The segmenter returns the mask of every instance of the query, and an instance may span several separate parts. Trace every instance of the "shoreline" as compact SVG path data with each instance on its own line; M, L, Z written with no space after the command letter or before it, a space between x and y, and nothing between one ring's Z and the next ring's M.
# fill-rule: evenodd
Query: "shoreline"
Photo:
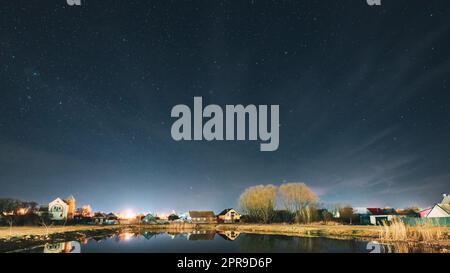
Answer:
M110 236L124 232L135 232L135 233L148 231L163 232L187 232L195 230L206 230L219 232L232 231L248 234L275 235L307 237L319 237L344 240L368 240L366 241L378 240L383 243L404 243L422 245L434 247L450 248L450 237L446 240L432 241L416 241L412 240L400 241L386 241L380 240L381 227L377 226L364 226L309 224L311 225L283 224L202 224L180 223L174 223L170 224L157 224L94 226L89 225L71 226L57 226L49 227L48 231L43 227L13 227L12 236L9 235L9 227L0 227L0 252L8 252L20 249L26 249L36 247L48 243L72 241L79 241L97 237L103 237ZM450 228L445 228L446 233L450 236Z

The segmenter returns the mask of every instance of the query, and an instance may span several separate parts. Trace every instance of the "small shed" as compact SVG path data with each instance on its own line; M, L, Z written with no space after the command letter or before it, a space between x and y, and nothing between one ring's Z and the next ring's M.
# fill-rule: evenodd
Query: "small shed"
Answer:
M187 220L192 222L195 223L215 223L217 222L216 217L213 211L189 211L188 214L188 218Z

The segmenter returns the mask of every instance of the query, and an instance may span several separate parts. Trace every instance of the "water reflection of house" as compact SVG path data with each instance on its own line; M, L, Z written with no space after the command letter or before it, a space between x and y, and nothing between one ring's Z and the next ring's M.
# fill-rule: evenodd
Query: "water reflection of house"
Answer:
M219 213L218 217L218 222L227 223L232 223L239 222L240 220L241 215L235 210L232 208L228 208Z
M176 237L180 235L180 233L178 232L167 232L167 234L171 239L175 239Z
M233 241L237 239L239 237L240 233L239 231L222 231L218 233L220 236L226 240Z
M157 237L155 236L159 233L153 232L144 232L142 235L148 240L154 237Z
M53 243L49 243L45 244L43 253L81 253L81 248L80 243L75 241L70 241L72 242Z
M190 240L213 240L215 236L216 232L214 231L210 231L202 230L204 231L196 230L198 231L194 231L188 234L187 239Z

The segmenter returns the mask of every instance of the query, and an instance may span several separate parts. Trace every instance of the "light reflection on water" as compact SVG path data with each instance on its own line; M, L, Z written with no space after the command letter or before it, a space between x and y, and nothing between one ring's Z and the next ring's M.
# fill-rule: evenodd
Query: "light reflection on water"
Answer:
M328 253L333 252L356 253L427 252L442 252L437 249L413 246L406 244L385 245L374 241L350 240L342 240L319 237L302 237L277 235L243 234L233 231L220 232L208 231L197 231L193 232L127 232L115 233L108 236L101 236L83 240L57 243L49 243L43 246L25 251L26 252L63 253L84 253L117 252L121 253L130 252L134 253L143 252L159 252L165 253L178 252L185 253L200 252L223 253L285 253L289 252L306 253Z

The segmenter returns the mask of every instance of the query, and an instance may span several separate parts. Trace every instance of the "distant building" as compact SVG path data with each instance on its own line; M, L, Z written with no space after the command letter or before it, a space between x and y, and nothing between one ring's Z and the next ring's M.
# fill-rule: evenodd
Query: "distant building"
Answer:
M241 215L235 210L232 208L228 208L219 213L217 218L218 220L218 222L227 223L232 223L239 222L240 220Z
M389 208L365 208L365 210L360 209L360 212L366 212L364 213L359 214L360 218L360 222L361 224L372 225L380 225L384 222L392 221L394 219L400 217L397 213L395 209Z
M190 222L197 223L215 223L217 222L216 217L213 211L189 211L186 216L186 220Z
M143 223L148 224L152 223L156 223L158 220L153 214L149 213L150 214L145 215L143 219L142 220Z
M94 224L103 225L112 225L119 224L119 218L116 214L112 213L108 213L108 214L101 212L96 212L92 218L92 220Z
M115 214L111 212L106 215L106 218L104 222L105 224L112 225L119 224L119 217Z
M104 213L100 212L96 212L92 218L93 219L93 223L96 224L101 224L99 225L105 224L107 219L107 215Z

